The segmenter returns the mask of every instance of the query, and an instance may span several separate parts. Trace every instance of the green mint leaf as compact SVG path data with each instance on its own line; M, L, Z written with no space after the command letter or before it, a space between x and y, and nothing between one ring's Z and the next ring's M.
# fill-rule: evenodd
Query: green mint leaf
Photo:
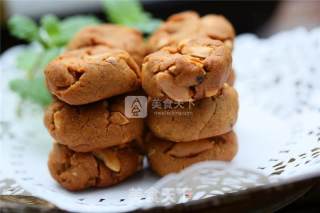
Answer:
M51 100L52 99L50 94L47 90L44 80L42 77L41 77L30 80L24 79L15 79L11 81L10 81L9 85L11 90L17 93L22 99L31 101L41 105L42 106L46 106L50 104Z
M152 33L159 27L162 22L161 20L157 19L153 19L145 22L140 22L131 24L131 23L126 26L128 26L139 30L147 34L151 34Z
M15 92L24 100L29 100L43 106L48 105L51 101L51 96L47 90L44 80L43 70L48 63L62 52L64 47L74 35L76 33L85 26L99 24L100 22L95 16L75 16L67 18L61 21L56 17L52 15L47 15L42 18L40 22L42 27L38 28L36 24L32 19L22 16L13 16L8 23L9 28L12 34L18 38L26 40L30 42L34 42L41 45L41 48L35 48L31 46L24 51L17 57L16 62L18 68L26 71L26 78L16 79L12 80L9 84L11 90Z
M60 22L60 29L61 33L59 35L56 39L57 45L63 46L67 44L69 41L78 31L84 27L91 25L96 25L100 23L101 23L100 20L93 16L74 16L67 18Z
M152 33L161 24L161 20L152 18L151 14L145 12L141 4L138 0L103 0L103 4L105 13L110 21L117 24L124 25L138 29L147 34Z
M27 77L23 79L15 79L10 82L9 85L12 91L16 92L23 100L29 100L38 104L45 106L49 104L51 100L51 97L47 90L46 86L44 82L44 78L43 71L49 62L55 58L62 52L63 48L40 49L36 49L31 47L24 50L17 58L17 67L22 70L26 71Z
M47 48L53 47L56 46L56 37L59 36L60 32L60 22L58 18L56 16L52 15L46 15L42 17L40 21L41 25L39 33L39 36L42 44Z
M60 33L60 22L58 18L56 16L52 15L46 15L42 17L40 21L41 25L41 29L42 28L46 31L48 35L55 35Z
M27 17L19 15L14 15L16 16L11 17L8 22L8 27L11 34L20 39L22 39L30 42L38 39L38 28L36 23L31 19Z
M46 50L45 50L41 56L41 60L39 64L38 63L38 68L42 71L44 70L48 63L57 57L58 57L58 56L63 50L63 48L51 48Z
M36 50L33 48L27 48L24 50L17 56L16 63L17 68L21 69L26 71L34 69L34 68L37 64L39 56L40 56L40 52Z

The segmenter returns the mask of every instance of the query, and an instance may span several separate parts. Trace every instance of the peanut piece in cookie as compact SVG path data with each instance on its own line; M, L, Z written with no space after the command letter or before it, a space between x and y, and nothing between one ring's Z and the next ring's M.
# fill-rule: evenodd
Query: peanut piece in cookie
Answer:
M145 58L142 69L142 87L150 97L167 97L175 101L179 101L184 102L197 100L216 95L226 81L230 74L232 61L231 50L222 43L221 41L201 38L203 39L197 39L185 40L179 43L178 47L168 47L151 54Z
M53 178L63 187L71 191L77 191L93 187L105 187L117 184L123 181L134 174L142 168L142 158L135 149L130 146L126 146L121 148L116 147L99 150L94 152L81 153L75 152L63 145L56 143L54 143L52 151L50 153L48 163L49 170Z

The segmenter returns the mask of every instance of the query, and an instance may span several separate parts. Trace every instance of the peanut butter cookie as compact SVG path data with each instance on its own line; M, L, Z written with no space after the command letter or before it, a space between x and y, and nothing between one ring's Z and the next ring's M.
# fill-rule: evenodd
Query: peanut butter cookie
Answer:
M144 61L142 69L142 87L150 97L168 97L173 100L184 102L198 100L207 97L211 97L217 94L220 89L226 81L231 71L232 58L230 48L226 47L222 41L203 38L201 39L197 39L185 40L179 43L178 47L166 47L147 56Z
M45 70L45 75L47 84L49 91L63 101L71 105L80 105L90 103L134 90L140 87L140 69L127 52L121 50L113 49L101 46L95 46L66 52L48 64Z
M90 151L128 143L133 140L140 140L143 133L144 124L142 119L138 118L127 118L124 114L124 97L117 97L107 100L109 101L101 101L90 104L78 106L72 106L57 100L49 106L45 113L44 122L52 137L58 142L67 146L71 149L78 152L86 152Z
M238 148L237 141L235 133L232 130L231 132L215 137L182 143L176 143L162 139L156 137L150 133L146 138L146 141L145 141L148 152L147 156L151 167L155 172L161 176L174 172L178 172L187 167L193 164L204 161L216 160L221 161L231 161L237 153Z
M92 187L105 187L117 184L123 181L135 173L142 168L142 161L143 157L131 147L127 146L121 148L117 147L109 148L86 153L80 153L72 151L65 146L54 142L53 148L49 156L48 164L49 170L53 178L63 187L71 191L77 191Z
M188 11L175 14L171 16L159 27L148 40L148 52L151 53L161 49L166 46L172 46L177 44L181 41L187 38L195 38L204 37L219 40L225 43L228 47L233 48L233 42L235 35L235 31L231 23L224 17L220 15L211 14L201 17L195 12L191 11Z
M155 103L155 99L149 101L149 111L147 121L148 126L155 135L161 138L176 142L185 142L194 140L198 140L224 134L231 131L237 120L238 108L238 95L235 89L225 84L224 86L216 96L189 103L177 103L173 102L170 107L168 103L164 106L158 107Z

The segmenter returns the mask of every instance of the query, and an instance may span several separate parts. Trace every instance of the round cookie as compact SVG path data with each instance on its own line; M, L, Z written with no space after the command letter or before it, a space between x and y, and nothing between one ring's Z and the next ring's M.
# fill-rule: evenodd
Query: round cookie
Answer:
M231 71L232 59L230 48L226 47L222 41L203 38L197 39L185 40L179 43L178 47L166 47L147 56L144 61L142 68L142 87L150 97L168 97L173 100L184 102L198 100L207 97L211 97L217 94L220 89L226 81Z
M200 18L196 12L192 11L188 11L175 14L169 17L166 22L163 23L150 37L148 41L148 52L151 53L161 49L166 46L172 46L177 44L183 40L187 38L195 38L204 37L219 40L225 43L229 47L233 48L233 42L235 35L235 31L232 25L224 16L212 14L204 16Z
M86 105L76 106L72 106L57 100L48 107L45 113L44 120L45 125L52 137L59 143L66 145L71 149L78 152L85 152L119 145L127 143L133 140L138 140L142 137L144 126L142 118L127 118L124 114L125 108L124 97L117 97L106 101L101 101Z
M187 167L193 164L204 161L216 160L223 161L230 161L234 158L236 154L238 149L236 134L232 131L223 135L205 139L183 143L176 143L155 137L154 135L150 134L146 137L146 141L145 141L148 152L147 154L149 163L153 171L154 171L161 176L174 172L178 172Z
M116 49L112 49L102 46L95 46L66 52L48 64L45 70L45 77L49 91L63 101L72 105L80 105L90 103L124 93L135 90L140 87L140 69L127 52Z
M185 103L172 102L171 107L168 103L164 106L159 107L157 103L157 99L150 100L147 122L149 128L155 135L161 138L176 142L185 142L202 139L224 134L231 131L237 119L238 109L238 95L235 89L225 84L218 95L213 97L203 99L195 102ZM162 102L169 102L167 99Z
M54 143L53 148L49 156L48 165L49 170L53 178L62 186L68 190L73 191L81 190L92 187L105 187L117 184L123 181L135 173L142 168L142 161L143 157L137 153L134 149L129 146L123 147L116 147L99 150L94 152L82 153L75 152L60 144Z
M138 65L142 65L141 64L146 53L146 50L142 33L134 29L127 27L118 25L106 24L102 24L100 25L90 26L82 28L74 37L67 46L68 50L78 49L84 47L100 45L104 45L111 48L123 49L129 53L131 57L135 60Z

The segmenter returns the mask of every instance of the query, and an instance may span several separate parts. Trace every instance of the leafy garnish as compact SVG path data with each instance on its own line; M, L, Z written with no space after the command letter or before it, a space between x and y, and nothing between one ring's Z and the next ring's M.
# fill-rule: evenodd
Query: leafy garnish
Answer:
M78 31L85 26L99 24L100 20L93 16L72 16L61 20L57 17L53 15L46 15L41 18L39 25L31 19L25 16L16 15L10 18L8 25L9 30L13 36L33 44L28 46L17 58L16 64L19 69L25 71L25 78L21 79L16 79L10 82L10 88L19 95L23 100L28 99L44 107L50 103L51 97L45 85L44 81L43 70L48 63L62 52L65 46L74 35ZM148 35L157 28L161 22L159 19L152 18L151 14L145 12L141 4L138 0L103 0L104 10L110 21L117 24L124 25L138 29Z
M161 24L161 20L153 18L150 13L145 12L142 6L138 0L103 0L103 4L105 12L107 16L110 21L117 24L124 25L135 28L147 34L152 33Z
M61 21L56 17L52 15L45 15L41 20L41 24L43 31L40 35L41 38L45 43L48 47L62 47L66 45L74 35L77 32L82 28L86 26L99 24L100 22L98 19L92 16L75 16L67 18Z
M23 100L27 99L43 106L45 106L50 103L51 97L45 85L44 81L43 70L47 64L61 53L64 47L74 35L78 31L85 26L97 24L101 22L96 18L92 16L74 16L60 21L55 15L47 15L41 18L39 27L31 18L23 16L14 16L9 20L8 25L11 34L19 38L33 43L34 45L27 47L18 55L16 63L17 67L22 70L25 71L26 77L25 79L15 79L10 82L10 88L20 96Z
M63 49L58 47L52 47L54 48L46 49L46 50L42 52L41 59L39 62L38 67L40 70L44 70L44 69L50 61L51 61L55 58L61 53Z
M40 21L42 28L50 35L56 35L60 33L60 22L58 18L56 16L52 15L48 14L50 15L45 15Z
M38 62L40 56L40 52L35 50L35 48L29 48L31 47L27 48L23 51L17 56L16 64L17 68L22 70L26 71L26 75L28 79L32 78L33 74L32 71L33 73L34 68Z
M74 36L75 32L79 31L82 28L86 26L98 24L102 22L95 17L93 16L73 16L65 19L64 19L60 26L61 33L60 38L60 42L67 44L71 39Z
M38 27L35 22L31 19L27 17L19 15L18 15L11 17L8 23L9 31L10 29L11 34L20 39L22 39L31 42L35 40L37 40L38 32L39 31Z
M36 103L42 106L44 106L48 105L51 101L51 97L45 86L45 82L43 78L39 77L38 77L34 79L15 79L11 81L9 85L11 90L18 93L22 98L22 99L26 100L26 99Z

